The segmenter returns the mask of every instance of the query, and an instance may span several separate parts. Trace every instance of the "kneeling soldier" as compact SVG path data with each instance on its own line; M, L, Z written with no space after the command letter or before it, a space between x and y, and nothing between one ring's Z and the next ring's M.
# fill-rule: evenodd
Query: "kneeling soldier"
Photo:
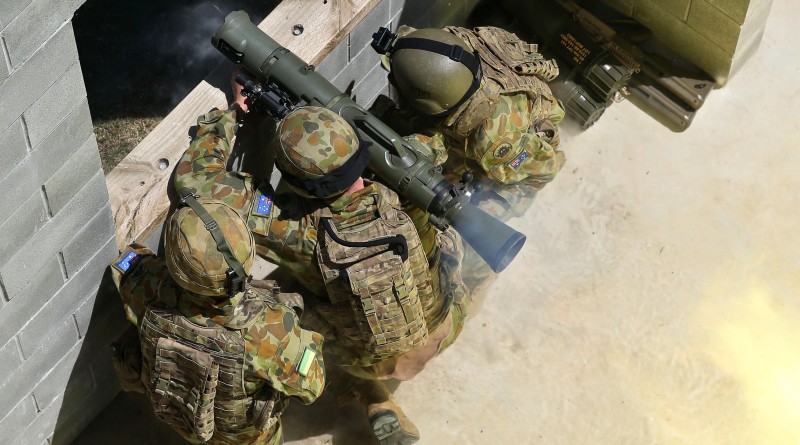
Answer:
M189 206L180 208L169 218L165 228L165 258L156 257L148 248L131 244L111 266L114 280L124 304L127 317L138 329L141 351L140 369L134 360L120 356L122 352L131 353L130 343L115 352L115 360L124 388L143 391L151 401L156 415L190 442L214 444L282 444L280 415L291 397L307 404L314 401L322 392L325 382L321 334L300 328L296 314L291 308L278 302L293 300L275 287L269 292L251 287L249 273L255 252L253 237L238 212L221 202L187 195L182 201Z

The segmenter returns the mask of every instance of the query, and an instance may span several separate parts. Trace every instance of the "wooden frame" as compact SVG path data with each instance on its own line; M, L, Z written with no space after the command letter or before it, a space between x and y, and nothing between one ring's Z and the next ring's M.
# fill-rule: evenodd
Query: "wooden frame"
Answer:
M143 242L163 223L170 205L166 190L172 171L190 142L188 130L196 124L196 117L215 107L222 108L227 107L226 93L204 80L123 160L106 177L116 229L117 244L120 249L134 241ZM309 63L318 64L381 0L284 0L258 26L281 44ZM207 79L224 77L229 65L221 64ZM304 32L297 36L291 34L294 24L303 24Z

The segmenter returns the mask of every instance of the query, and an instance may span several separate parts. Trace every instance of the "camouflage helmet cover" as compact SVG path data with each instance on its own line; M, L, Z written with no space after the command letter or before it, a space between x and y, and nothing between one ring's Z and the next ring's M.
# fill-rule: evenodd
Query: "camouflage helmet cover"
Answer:
M181 207L170 216L165 229L165 254L169 271L174 280L185 289L201 295L214 296L226 295L228 291L226 284L230 267L224 256L217 248L217 243L197 213L189 207ZM255 253L253 236L239 213L219 200L201 198L197 200L214 219L230 247L234 257L241 263L246 274L250 273Z
M323 179L351 160L359 152L359 141L356 133L346 120L334 112L321 107L305 106L292 111L278 125L278 136L276 142L275 157L277 166L284 176L289 176L296 181L287 181L287 185L294 191L302 196L322 198L336 195L346 190L363 170L355 172L356 178L343 188L331 190L330 196L319 196L311 193L298 184L306 181Z
M476 76L466 64L456 58L428 49L409 47L404 48L405 44L413 40L420 42L429 42L428 45L444 44L451 48L460 47L467 54L464 58L472 56L473 49L459 37L442 29L425 28L413 31L398 38L391 53L390 70L394 83L403 100L422 113L429 115L445 115L470 96L475 89Z

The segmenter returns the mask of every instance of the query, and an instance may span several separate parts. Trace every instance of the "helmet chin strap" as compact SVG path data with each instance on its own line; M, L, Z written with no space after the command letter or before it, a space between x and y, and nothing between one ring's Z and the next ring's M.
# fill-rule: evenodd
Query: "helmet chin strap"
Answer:
M415 49L430 52L444 56L465 66L472 73L472 82L469 88L457 103L439 113L434 114L433 116L445 116L458 107L471 97L480 86L482 74L480 60L476 53L471 53L465 50L460 45L452 45L434 40L412 37L403 37L396 40L389 53L391 54L402 49Z
M189 206L201 219L212 236L216 243L217 250L222 254L230 268L227 273L226 284L230 297L244 290L244 285L248 278L243 265L236 258L230 246L220 228L217 222L197 200L195 195L190 193L181 198L181 202Z

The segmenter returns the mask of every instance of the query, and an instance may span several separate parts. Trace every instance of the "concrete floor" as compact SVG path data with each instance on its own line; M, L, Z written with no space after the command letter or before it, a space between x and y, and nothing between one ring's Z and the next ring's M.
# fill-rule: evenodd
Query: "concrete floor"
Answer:
M612 106L595 126L580 134L573 125L563 125L568 164L525 217L511 223L529 236L525 249L494 286L481 312L470 322L459 341L412 382L401 384L394 394L424 435L419 444L717 444L800 444L800 231L796 230L800 209L800 92L799 5L788 0L775 0L761 48L723 90L714 91L690 128L685 133L671 133L627 102ZM355 406L335 407L325 398L310 407L294 405L286 416L287 444L372 444L366 422ZM75 443L180 443L173 434L154 422L142 400L123 394Z

